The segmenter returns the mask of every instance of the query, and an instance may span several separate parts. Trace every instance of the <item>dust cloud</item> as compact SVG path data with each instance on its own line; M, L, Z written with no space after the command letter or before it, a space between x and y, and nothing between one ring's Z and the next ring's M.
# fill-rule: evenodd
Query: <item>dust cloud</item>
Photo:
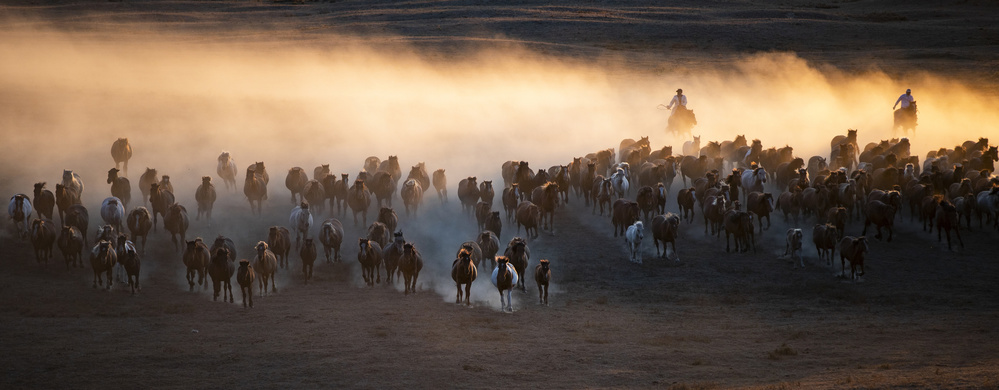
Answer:
M445 167L454 201L458 180L471 175L501 185L500 166L506 160L529 160L535 169L568 163L574 157L618 145L621 139L649 136L654 149L671 144L677 154L683 141L664 132L668 112L655 107L668 102L676 88L683 88L700 122L693 132L706 141L731 139L740 134L763 140L764 147L792 145L797 156L828 155L828 140L850 128L859 129L861 145L891 137L892 103L907 88L912 88L921 109L918 129L912 139L914 155L980 137L997 138L999 115L985 94L937 75L919 74L901 82L876 71L846 74L830 66L811 64L789 53L769 53L746 56L729 64L681 69L660 73L540 55L513 46L481 50L457 59L435 59L406 46L330 37L331 47L245 42L216 42L178 33L124 32L114 37L44 30L6 31L0 33L0 117L4 140L0 145L0 186L6 194L30 193L32 182L47 181L51 190L65 168L82 174L89 187L83 201L91 208L110 192L103 179L113 164L109 148L117 137L129 137L134 153L128 174L133 183L133 199L138 199L135 183L146 166L171 176L181 201L194 213L193 193L203 175L212 175L221 196L224 187L215 173L216 158L223 149L232 153L241 171L253 161L265 161L272 176L269 192L274 224L282 224L291 208L282 184L285 170L298 165L309 171L321 164L330 164L334 173L357 174L367 156L398 155L405 176L410 166L424 161L429 172ZM447 278L452 254L463 241L474 238L474 231L447 227L439 249L420 248L439 260L428 266L437 279ZM259 235L229 231L247 252ZM345 239L345 261L353 262L358 231ZM227 195L231 210L246 204L240 193ZM449 280L438 280L440 294L453 297ZM404 230L439 231L404 221ZM435 193L428 191L424 202L435 204ZM440 216L436 227L447 226L448 216ZM209 242L217 232L207 229L203 235Z

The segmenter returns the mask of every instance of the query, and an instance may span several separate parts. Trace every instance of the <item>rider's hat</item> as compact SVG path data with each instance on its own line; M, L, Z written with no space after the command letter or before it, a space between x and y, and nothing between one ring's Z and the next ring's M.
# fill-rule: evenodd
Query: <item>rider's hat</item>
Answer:
M681 93L683 92L682 89L677 89L676 91L677 93Z
M906 92L907 93L911 93L911 89L907 89Z

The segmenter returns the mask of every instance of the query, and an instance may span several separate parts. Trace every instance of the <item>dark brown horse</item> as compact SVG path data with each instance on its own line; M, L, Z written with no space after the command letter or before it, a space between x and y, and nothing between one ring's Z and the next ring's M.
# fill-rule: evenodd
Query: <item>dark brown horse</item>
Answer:
M399 261L399 270L403 273L405 288L405 294L416 292L416 285L419 274L423 267L423 260L421 255L411 243L405 243L403 254Z
M244 193L250 205L251 212L252 212L258 215L262 212L262 201L267 199L267 183L261 176L252 169L247 169L244 181ZM253 206L256 202L256 207Z
M456 304L461 303L462 297L463 296L461 286L465 284L465 291L464 296L466 305L470 306L470 291L471 285L477 277L477 271L476 266L472 263L469 251L463 250L459 252L458 258L452 264L451 276L456 285Z
M539 304L548 305L548 291L551 278L551 273L549 260L545 259L541 259L535 269L535 280L538 286L539 294Z
M111 185L111 195L118 198L121 200L123 208L127 208L131 198L131 187L129 179L118 175L120 171L116 168L111 168L108 172L107 183Z

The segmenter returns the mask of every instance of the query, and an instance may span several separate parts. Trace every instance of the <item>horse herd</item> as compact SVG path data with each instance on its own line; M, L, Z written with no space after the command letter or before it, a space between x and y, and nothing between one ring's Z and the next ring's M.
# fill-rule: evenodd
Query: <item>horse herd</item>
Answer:
M470 287L480 267L489 267L504 310L512 310L510 291L518 287L525 292L524 277L531 257L528 242L544 231L555 236L555 214L570 202L570 193L594 214L610 216L614 236L624 236L631 262L642 264L642 242L650 232L659 258L679 260L676 244L682 224L694 224L699 213L705 235L726 236L726 251L756 251L756 235L771 227L771 214L780 212L789 228L784 251L804 267L800 252L805 233L810 231L818 256L831 265L838 248L844 277L846 261L851 263L853 279L863 275L863 262L868 251L867 228L874 224L878 240L886 229L890 242L904 206L930 230L935 223L939 241L944 233L950 249L952 231L963 248L960 227L970 229L973 215L999 229L999 182L993 174L997 151L985 138L929 152L921 165L910 152L907 138L886 140L859 147L856 129L832 139L829 156L795 157L791 147L764 149L761 142L740 136L730 141L701 143L699 136L682 144L683 153L674 155L670 145L653 151L647 138L623 140L617 149L609 148L574 158L567 164L534 171L528 161L507 161L500 165L503 187L499 194L502 210L492 210L497 194L492 181L470 176L460 180L456 189L462 212L476 220L478 235L460 246L450 269L458 303L470 304ZM285 183L293 206L287 226L272 226L254 248L254 260L239 260L232 239L219 235L210 246L200 238L187 240L186 233L190 225L186 207L177 203L171 178L147 167L137 183L144 203L129 210L132 188L126 172L132 151L127 139L115 140L111 152L116 165L107 172L111 195L100 203L101 224L92 247L88 239L90 217L81 201L85 186L80 175L67 169L52 194L43 182L35 184L34 197L16 193L7 209L21 238L29 238L39 262L47 263L56 243L69 267L82 267L82 254L88 250L95 286L111 288L113 271L135 291L139 290L140 254L144 253L149 233L157 229L160 217L187 269L189 288L207 287L206 277L213 279L214 297L233 302L230 279L236 273L246 306L252 307L252 286L256 281L260 295L276 291L274 276L279 269L287 269L292 248L299 252L306 284L319 253L313 234L314 216L327 214L316 234L328 264L340 263L345 230L341 220L350 208L353 226L361 231L356 253L366 285L380 284L382 268L389 285L402 275L405 294L414 293L425 261L416 243L404 240L392 200L397 197L403 201L406 218L418 219L424 192L433 187L441 204L450 202L444 168L429 175L423 162L413 166L404 181L398 157L368 157L352 181L346 173L335 176L328 165L316 166L311 177L303 167L289 168ZM247 166L242 189L252 213L259 215L268 196L269 175L262 161ZM213 206L218 198L211 176L204 176L195 193L199 219L211 227ZM219 155L216 171L227 191L238 192L237 165L228 151ZM549 260L541 259L534 269L540 302L547 305L551 272ZM525 238L513 237L499 256L503 223L525 229ZM849 221L864 221L860 236L844 235ZM677 213L666 211L667 199L676 199ZM376 220L368 224L368 211L377 208ZM52 223L54 208L58 208L61 225ZM680 188L671 196L676 176L681 178ZM814 222L813 229L803 229L801 224Z

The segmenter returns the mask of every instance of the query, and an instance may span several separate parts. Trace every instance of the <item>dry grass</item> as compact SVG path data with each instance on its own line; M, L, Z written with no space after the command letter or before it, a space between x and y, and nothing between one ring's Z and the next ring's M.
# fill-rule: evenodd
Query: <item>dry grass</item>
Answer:
M768 353L768 359L773 360L779 360L787 356L795 356L798 354L796 350L789 346L786 343L772 351Z

